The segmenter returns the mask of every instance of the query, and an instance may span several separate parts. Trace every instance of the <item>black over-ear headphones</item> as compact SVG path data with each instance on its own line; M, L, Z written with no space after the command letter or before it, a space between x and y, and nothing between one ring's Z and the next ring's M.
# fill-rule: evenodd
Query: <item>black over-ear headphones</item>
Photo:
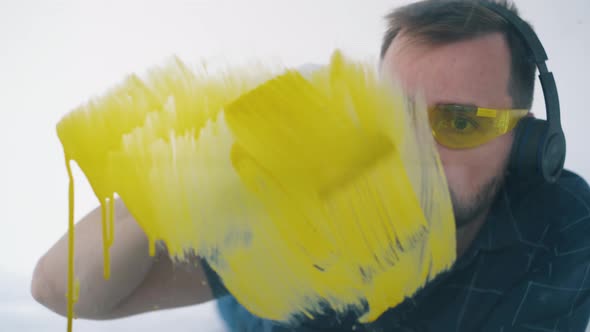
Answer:
M491 1L479 1L483 6L493 11L506 20L518 34L529 51L538 69L546 107L547 120L536 119L531 117L523 118L515 130L515 138L510 157L509 168L510 173L520 178L543 180L549 183L554 183L559 177L564 166L566 151L566 143L564 134L561 126L559 98L553 74L549 71L545 62L548 58L543 46L535 33L529 25L509 10Z

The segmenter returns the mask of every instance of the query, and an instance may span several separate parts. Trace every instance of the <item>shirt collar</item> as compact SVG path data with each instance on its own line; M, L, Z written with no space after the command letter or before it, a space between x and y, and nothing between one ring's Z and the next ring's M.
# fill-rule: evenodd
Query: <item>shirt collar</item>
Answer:
M506 187L503 187L498 194L496 199L482 228L476 237L472 246L473 248L489 251L498 250L519 242L519 235L516 221L513 215L510 199L510 196Z
M498 193L485 222L475 239L471 247L477 251L481 250L490 251L498 250L520 243L521 235L519 230L523 224L527 223L527 220L520 220L515 217L516 214L521 218L527 218L528 213L516 213L516 209L520 206L520 202L526 195L532 191L543 190L543 184L526 182L508 175L504 184Z

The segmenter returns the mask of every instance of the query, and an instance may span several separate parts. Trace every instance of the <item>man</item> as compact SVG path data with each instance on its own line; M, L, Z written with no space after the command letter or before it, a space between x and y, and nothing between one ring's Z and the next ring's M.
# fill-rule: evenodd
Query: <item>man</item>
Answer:
M439 151L447 177L456 215L458 260L451 270L438 277L412 298L386 312L374 324L358 325L353 314L336 317L330 314L293 326L285 326L252 316L230 296L221 297L220 303L221 313L235 331L585 331L590 313L590 194L587 182L565 170L557 184L526 181L508 173L508 163L514 137L513 131L479 142L451 142L435 132ZM445 105L472 105L514 112L508 109L531 109L535 76L534 65L527 61L527 52L504 20L475 2L464 0L428 0L397 9L388 16L389 29L384 39L381 55L383 74L395 76L409 95L419 94L424 96L434 117L445 111ZM110 281L102 280L102 255L93 249L99 246L100 210L93 211L76 226L78 236L76 265L83 286L76 309L79 318L108 319L153 310L155 305L162 309L198 303L223 295L225 291L213 273L201 264L192 269L175 269L162 248L156 258L148 257L146 237L119 201L115 229L118 235L112 249L112 276ZM65 289L66 239L62 238L38 263L32 285L32 292L36 299L58 313L65 314ZM454 116L449 124L457 133L477 129L477 124ZM514 11L515 7L501 3Z

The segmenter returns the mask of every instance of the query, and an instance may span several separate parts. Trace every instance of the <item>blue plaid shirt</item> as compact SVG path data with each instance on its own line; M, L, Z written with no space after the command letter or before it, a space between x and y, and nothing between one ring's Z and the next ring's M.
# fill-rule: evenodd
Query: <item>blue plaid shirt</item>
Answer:
M571 172L565 170L557 184L532 185L509 179L498 195L488 219L468 251L458 259L451 270L439 276L413 297L386 312L375 322L369 325L357 325L352 314L339 317L327 315L297 326L286 326L253 316L230 295L220 297L219 308L222 316L232 331L249 332L278 332L355 331L359 332L402 331L492 331L497 332L520 331L560 331L585 332L590 314L590 189L584 180ZM217 279L218 292L227 292ZM211 281L217 278L209 269Z

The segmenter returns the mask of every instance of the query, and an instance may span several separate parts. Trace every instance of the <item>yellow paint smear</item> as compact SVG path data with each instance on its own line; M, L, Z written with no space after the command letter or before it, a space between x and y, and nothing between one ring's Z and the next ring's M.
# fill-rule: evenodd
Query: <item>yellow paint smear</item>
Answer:
M248 71L237 69L214 75L187 69L180 61L155 71L144 81L132 76L119 87L68 114L57 126L67 161L75 160L84 173L103 207L105 275L108 279L108 249L113 240L113 196L118 194L151 241L164 240L171 255L182 260L190 250L207 260L233 295L253 313L268 319L288 321L303 315L313 317L327 307L341 313L354 307L361 315L360 322L369 322L413 293L433 277L450 266L455 258L454 220L447 186L423 106L406 102L392 85L382 80L370 65L354 63L335 51L330 64L305 78L293 70L271 77L271 70ZM75 293L69 291L68 313L71 318ZM73 238L73 212L70 217L71 242ZM71 186L70 211L73 205L73 190ZM70 260L69 280L74 278Z

